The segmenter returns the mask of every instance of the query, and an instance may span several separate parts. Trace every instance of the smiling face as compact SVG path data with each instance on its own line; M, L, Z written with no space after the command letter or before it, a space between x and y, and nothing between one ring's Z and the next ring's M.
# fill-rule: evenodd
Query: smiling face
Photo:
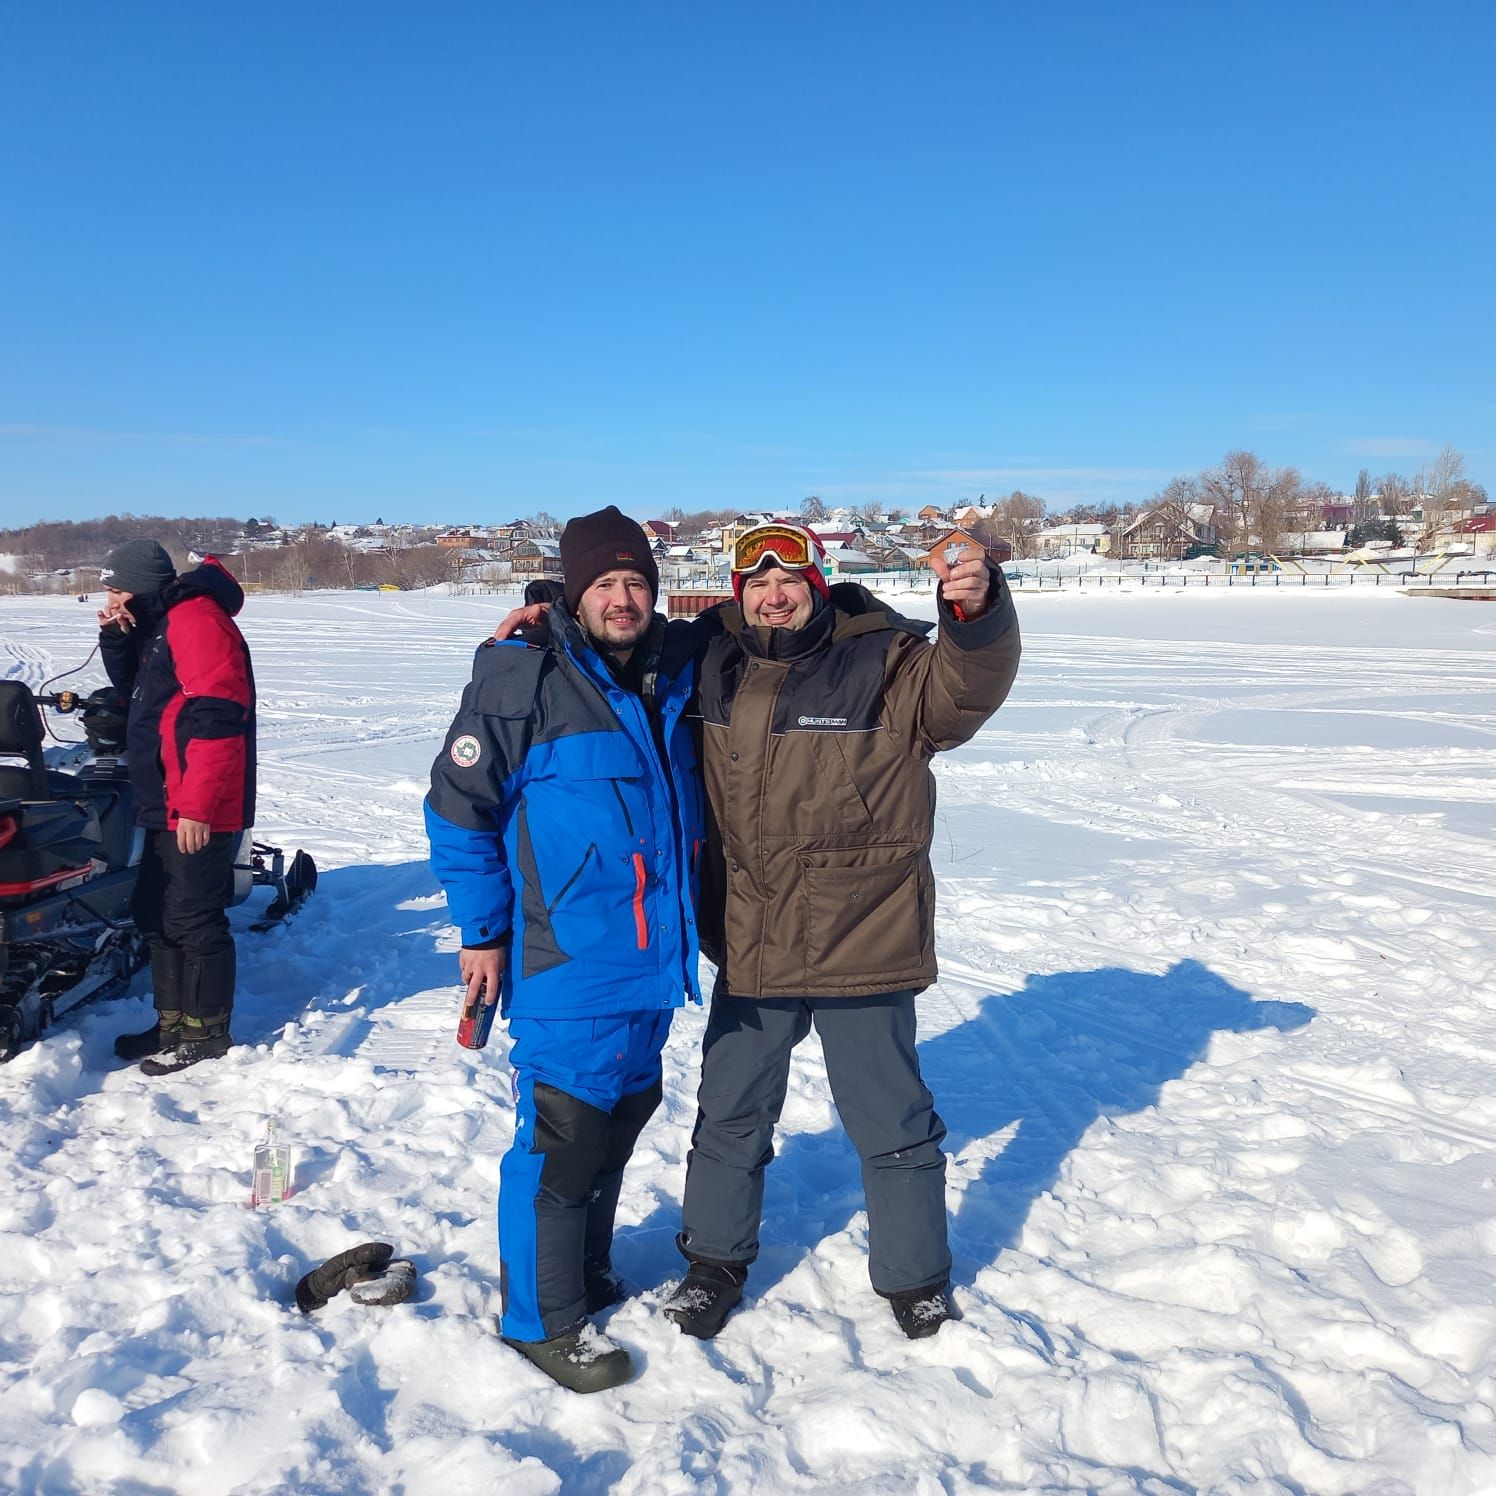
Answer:
M648 629L653 614L653 596L648 582L641 573L631 570L616 570L603 573L587 587L578 604L579 620L588 633L611 651L630 651Z
M742 584L742 607L745 620L751 625L773 628L800 629L810 618L813 611L813 595L811 583L800 573L770 565L748 576Z

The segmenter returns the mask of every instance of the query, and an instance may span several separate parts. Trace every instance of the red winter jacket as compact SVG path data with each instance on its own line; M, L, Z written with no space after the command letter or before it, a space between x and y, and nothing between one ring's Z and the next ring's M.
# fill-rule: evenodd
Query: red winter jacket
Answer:
M234 577L211 555L198 567L177 577L158 593L135 596L128 605L136 624L128 634L112 624L101 630L101 654L112 683L130 697L126 744L137 822L148 829L175 829L181 817L206 822L213 832L237 831L253 825L255 805L255 691L249 650L233 618L243 606L243 592Z

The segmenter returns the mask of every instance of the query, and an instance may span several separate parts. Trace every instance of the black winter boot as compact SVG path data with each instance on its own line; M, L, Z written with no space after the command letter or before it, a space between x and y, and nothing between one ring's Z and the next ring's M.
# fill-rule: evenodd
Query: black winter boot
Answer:
M886 1295L899 1327L909 1339L927 1338L936 1334L944 1323L956 1317L954 1307L949 1297L948 1283L944 1282L924 1288L904 1291Z
M139 1067L145 1075L156 1077L172 1074L206 1060L222 1057L232 1046L228 1015L208 1019L183 1018L178 1034L178 1043L168 1052L163 1052L160 1059L148 1058Z
M576 1329L544 1341L528 1342L505 1338L505 1342L523 1355L559 1385L572 1391L585 1394L603 1391L626 1383L633 1376L633 1365L628 1353L588 1322Z
M664 1316L675 1322L683 1333L699 1339L710 1339L717 1335L731 1312L742 1298L747 1275L747 1265L711 1262L692 1259L685 1277L666 1300Z
M158 1011L156 1023L146 1030L118 1036L113 1043L116 1057L128 1061L137 1061L144 1058L173 1051L179 1043L182 1019L181 1011Z
M182 991L185 953L179 948L158 943L153 944L150 951L153 1002L157 1010L157 1021L149 1030L117 1037L114 1046L117 1057L129 1061L138 1061L150 1056L173 1051L177 1046L183 1014Z

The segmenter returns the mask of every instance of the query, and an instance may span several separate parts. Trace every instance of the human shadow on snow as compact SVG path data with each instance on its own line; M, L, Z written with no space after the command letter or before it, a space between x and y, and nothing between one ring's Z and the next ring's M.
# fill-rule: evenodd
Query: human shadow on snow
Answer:
M968 1021L919 1044L921 1068L949 1131L944 1148L951 1157L952 1243L957 1281L967 1280L1015 1242L1035 1201L1054 1185L1067 1156L1097 1120L1137 1113L1157 1104L1163 1084L1185 1074L1204 1054L1213 1034L1299 1030L1317 1015L1306 1004L1256 1000L1198 961L1184 960L1159 975L1118 967L1031 977L1017 994L988 994ZM776 1157L768 1168L760 1255L750 1277L750 1292L759 1293L779 1282L826 1238L844 1230L864 1205L859 1160L838 1124L822 1132L777 1134ZM623 1268L651 1281L680 1271L668 1234L679 1225L664 1205L637 1228L621 1228L618 1257Z
M439 950L433 936L451 922L440 889L426 859L394 864L353 864L321 873L316 893L285 926L257 934L237 928L241 995L235 1003L234 1033L240 1043L267 1042L288 1022L313 1012L335 1015L348 1008L366 1016L416 993L443 986L453 986L453 1029L457 1020L457 958L455 952ZM370 1027L365 1020L336 1047L349 1054Z
M340 1029L335 1051L351 1054L370 1029L369 1015L416 992L447 985L453 986L453 1029L457 1021L456 954L438 949L433 935L450 921L429 863L423 859L394 864L354 864L322 871L316 892L287 923L256 933L249 926L263 915L267 895L258 889L248 903L229 912L238 951L238 978L231 1030L240 1046L272 1042L287 1023L315 1014L330 1019L356 1012L360 1018ZM112 1051L114 1036L152 1021L149 966L133 980L130 997L80 1009L77 1022L84 1038L84 1064L92 1071L122 1068Z

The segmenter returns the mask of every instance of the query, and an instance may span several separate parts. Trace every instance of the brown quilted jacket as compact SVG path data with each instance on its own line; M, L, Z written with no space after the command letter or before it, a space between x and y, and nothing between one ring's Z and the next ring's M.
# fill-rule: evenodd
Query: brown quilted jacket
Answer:
M994 568L992 607L972 623L957 623L943 605L937 642L926 641L929 625L905 620L865 592L863 613L824 608L802 630L772 631L748 627L736 605L721 609L722 630L700 657L699 694L705 779L711 811L700 904L701 947L718 964L726 990L745 997L854 996L924 988L935 980L934 885L929 856L936 796L930 757L969 740L1007 697L1020 656L1019 630L1007 586Z

